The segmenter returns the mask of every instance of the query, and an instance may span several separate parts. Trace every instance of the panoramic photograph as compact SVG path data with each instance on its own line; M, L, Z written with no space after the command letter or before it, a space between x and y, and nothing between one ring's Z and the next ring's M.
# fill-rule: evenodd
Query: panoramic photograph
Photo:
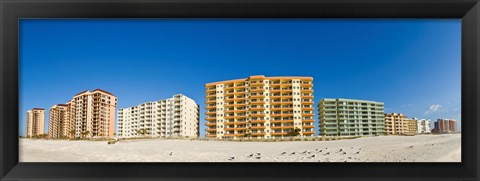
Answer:
M178 19L20 19L19 25L19 162L394 162L461 162L461 20L457 19Z

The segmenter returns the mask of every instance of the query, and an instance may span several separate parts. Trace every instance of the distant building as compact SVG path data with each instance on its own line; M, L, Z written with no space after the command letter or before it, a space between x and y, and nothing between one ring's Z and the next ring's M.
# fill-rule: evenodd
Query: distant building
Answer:
M404 115L400 113L393 113L389 114L385 114L385 129L387 134L390 135L413 135L417 134L417 123L415 119L411 119Z
M177 94L171 98L152 102L148 102L132 107L119 109L117 116L117 136L121 138L141 137L145 136L152 137L187 137L194 138L199 136L199 106L193 99L181 94Z
M384 103L382 102L369 101L365 100L344 99L338 98L339 99L326 98L321 100L318 105L319 109L320 135L325 136L362 136L385 135L385 126Z
M443 119L437 119L437 120L434 124L434 129L431 131L434 133L441 134L456 133L457 131L456 124L456 120L450 119L445 119L441 118Z
M32 110L28 110L26 114L26 136L27 138L30 137L44 134L44 128L45 110L42 108L33 108Z
M405 124L403 124L407 127L405 129L404 127L404 131L403 134L406 135L416 135L417 133L417 121L414 119L408 118L406 119L405 120Z
M57 104L50 108L49 113L49 120L48 137L51 138L59 138L68 137L69 131L70 133L70 128L71 128L69 120L67 116L67 112L68 108L66 104Z
M415 119L417 122L417 134L430 134L431 132L431 128L430 123L431 125L431 120L427 119L422 119L412 118Z

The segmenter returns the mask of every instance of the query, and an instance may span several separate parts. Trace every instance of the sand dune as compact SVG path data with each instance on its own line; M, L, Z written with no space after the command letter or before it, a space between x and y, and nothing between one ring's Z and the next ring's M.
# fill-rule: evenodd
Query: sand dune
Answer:
M300 141L278 142L243 142L221 141L179 140L172 140L158 139L121 141L110 146L106 142L86 141L44 140L38 140L20 139L20 162L460 162L461 134L452 134L450 135L389 136L369 137L355 139L331 141Z

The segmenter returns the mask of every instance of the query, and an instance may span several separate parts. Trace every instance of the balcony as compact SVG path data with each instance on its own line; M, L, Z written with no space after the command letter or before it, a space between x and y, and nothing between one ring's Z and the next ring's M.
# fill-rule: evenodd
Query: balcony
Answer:
M264 110L267 108L263 107L254 107L250 108L250 110Z
M266 129L266 126L253 126L251 127L249 128L251 129Z
M302 113L302 116L314 116L314 113Z
M267 121L265 120L252 120L249 122L254 123L264 123Z
M264 132L258 132L256 133L251 133L252 136L263 136L267 134Z
M302 107L301 110L312 110L313 112L314 108L312 107Z
M242 98L235 98L232 100L236 101L240 101L245 100L245 97L240 97Z
M251 95L250 98L263 98L266 96L264 95Z
M232 131L236 129L233 127L225 127L224 130L227 131Z
M300 85L303 87L313 87L313 84L311 83L301 83Z
M314 122L314 119L306 119L301 121L304 123L307 123Z
M246 127L237 127L233 129L237 131L241 131L244 130L242 131L246 130Z
M271 134L272 136L281 135L285 135L289 133L284 132L272 132Z
M216 137L216 134L206 134L206 137Z
M266 90L263 88L257 88L255 89L250 89L250 92L262 92Z
M216 114L216 112L205 112L206 115Z
M305 129L308 128L314 128L314 125L305 125L301 127Z
M215 128L211 128L209 129L205 129L206 132L215 132L217 130Z
M267 102L263 101L251 101L250 104L258 105L259 104L264 104Z
M311 131L307 132L302 132L303 135L310 135L314 134L314 131Z
M249 116L254 117L263 117L267 114L252 114Z
M304 93L313 93L313 89L302 89L301 92Z
M242 106L242 107L246 105L245 102L238 102L233 105L238 106Z
M304 98L308 99L312 99L315 97L312 95L301 95L302 100Z
M204 118L207 120L216 120L216 117L206 117L208 118Z
M277 93L281 92L281 89L277 88L276 89L272 89L269 91L273 93Z
M210 107L210 105L205 108L207 109L215 109L217 107L215 105L211 105Z

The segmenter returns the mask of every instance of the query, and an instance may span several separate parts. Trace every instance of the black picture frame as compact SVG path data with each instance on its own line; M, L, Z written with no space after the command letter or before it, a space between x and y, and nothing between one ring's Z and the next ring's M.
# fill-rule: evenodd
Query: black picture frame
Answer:
M0 26L1 31L0 42L0 158L0 180L7 180L194 180L372 180L479 180L479 122L480 34L480 5L478 0L137 0L0 0ZM462 132L462 163L457 163L19 163L18 122L19 101L18 82L18 27L20 18L462 18L462 27L461 98Z

